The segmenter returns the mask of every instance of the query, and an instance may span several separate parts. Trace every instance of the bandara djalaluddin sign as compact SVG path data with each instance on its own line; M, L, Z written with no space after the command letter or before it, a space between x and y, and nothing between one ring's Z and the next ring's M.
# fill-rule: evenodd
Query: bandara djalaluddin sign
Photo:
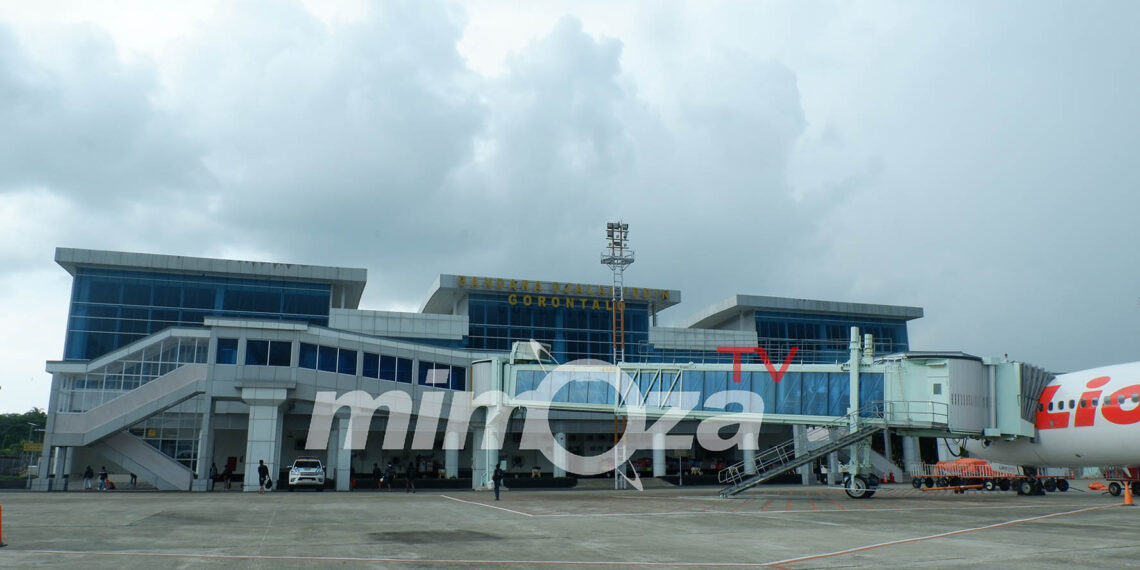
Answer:
M559 308L560 307L611 311L612 287L588 284L486 277L457 276L458 288L473 291L484 291L500 293L508 293L508 304L516 305ZM671 294L670 290L630 287L625 287L624 296L627 301L656 301L669 302Z

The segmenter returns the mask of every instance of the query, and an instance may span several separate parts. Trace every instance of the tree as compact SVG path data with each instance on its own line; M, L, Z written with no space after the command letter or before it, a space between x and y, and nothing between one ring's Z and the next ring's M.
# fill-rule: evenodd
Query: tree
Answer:
M47 414L43 409L33 408L27 412L21 413L0 414L0 454L9 456L18 455L22 452L23 443L29 441L36 442L41 441L40 436L33 431L31 440L28 439L29 429L29 422L37 424L40 429L46 425Z

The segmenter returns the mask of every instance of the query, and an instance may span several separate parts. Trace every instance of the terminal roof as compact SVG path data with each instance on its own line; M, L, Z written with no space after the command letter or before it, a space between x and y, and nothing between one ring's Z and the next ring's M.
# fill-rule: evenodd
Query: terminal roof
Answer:
M55 261L74 276L78 267L87 267L135 271L172 273L268 280L330 284L337 306L343 296L345 308L357 308L367 279L367 270L363 268L352 268L234 260L69 248L56 248Z
M877 317L906 321L923 317L923 309L918 307L841 302L766 296L743 295L739 294L703 309L686 321L682 326L690 328L716 328L728 320L737 318L742 311L763 311L859 317Z

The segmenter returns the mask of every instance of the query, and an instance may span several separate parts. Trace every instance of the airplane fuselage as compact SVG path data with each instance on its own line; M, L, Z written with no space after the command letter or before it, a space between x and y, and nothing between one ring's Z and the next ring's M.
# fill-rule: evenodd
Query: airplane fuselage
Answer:
M1038 403L1036 418L1037 437L1033 440L968 442L966 448L971 456L1009 464L1064 467L1140 465L1140 362L1091 369L1058 376L1044 389Z

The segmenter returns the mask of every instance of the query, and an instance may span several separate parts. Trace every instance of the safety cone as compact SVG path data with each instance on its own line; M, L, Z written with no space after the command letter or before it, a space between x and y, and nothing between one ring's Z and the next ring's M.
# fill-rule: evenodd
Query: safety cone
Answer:
M1131 488L1131 484L1126 483L1124 486L1124 501L1123 506L1134 506L1133 501L1133 497Z

